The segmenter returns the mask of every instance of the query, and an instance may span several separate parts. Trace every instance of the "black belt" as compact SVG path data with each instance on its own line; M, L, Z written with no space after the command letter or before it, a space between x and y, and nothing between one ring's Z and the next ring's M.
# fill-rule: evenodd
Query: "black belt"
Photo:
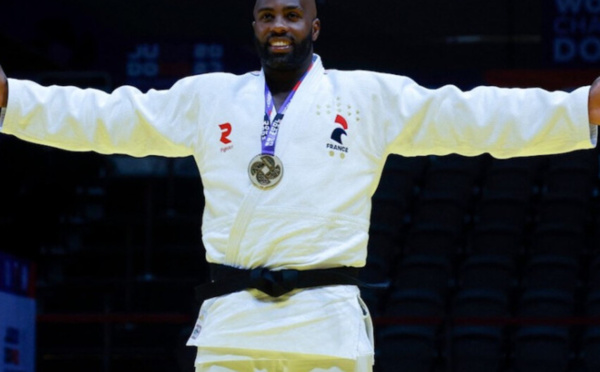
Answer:
M207 299L247 289L257 289L273 297L278 297L295 289L334 285L353 285L372 288L385 288L388 284L367 284L358 279L360 268L352 267L345 267L324 269L296 270L287 269L274 271L265 268L247 269L241 269L219 264L209 264L211 275L211 282L199 286L195 288L197 300L201 302Z

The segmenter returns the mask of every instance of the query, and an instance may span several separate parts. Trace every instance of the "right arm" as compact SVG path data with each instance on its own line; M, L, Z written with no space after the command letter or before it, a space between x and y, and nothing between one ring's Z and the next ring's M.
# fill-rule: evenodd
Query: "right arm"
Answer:
M196 92L200 89L196 80L182 79L169 90L153 90L143 93L133 87L127 86L120 87L109 93L94 89L83 89L71 86L53 86L45 87L29 80L6 79L10 88L10 100L6 99L5 119L0 128L1 132L16 136L27 141L72 151L94 151L107 154L116 153L138 156L156 155L174 157L191 155L198 135L198 119L204 115L192 115L200 112Z

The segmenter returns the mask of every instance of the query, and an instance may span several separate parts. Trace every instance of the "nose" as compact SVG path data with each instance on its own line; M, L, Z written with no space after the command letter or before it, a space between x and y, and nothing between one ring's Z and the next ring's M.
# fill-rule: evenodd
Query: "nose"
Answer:
M277 16L274 21L273 24L272 31L275 33L281 34L282 33L286 33L289 29L285 18L281 16Z

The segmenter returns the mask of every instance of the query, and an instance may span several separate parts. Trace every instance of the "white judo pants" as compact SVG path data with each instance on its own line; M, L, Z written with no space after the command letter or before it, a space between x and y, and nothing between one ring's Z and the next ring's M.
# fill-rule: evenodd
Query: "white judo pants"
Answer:
M355 360L347 359L328 359L322 356L279 353L271 353L260 351L260 355L252 355L252 351L248 350L246 355L239 350L235 350L235 355L231 355L225 356L225 349L216 353L205 349L199 349L195 366L197 372L372 372L373 364L374 360L372 355L361 356Z

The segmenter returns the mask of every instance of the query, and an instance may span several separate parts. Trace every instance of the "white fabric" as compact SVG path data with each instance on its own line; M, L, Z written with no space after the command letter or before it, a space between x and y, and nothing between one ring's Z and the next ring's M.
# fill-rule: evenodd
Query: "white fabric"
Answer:
M202 347L245 350L262 349L288 353L296 353L331 356L347 359L354 359L359 356L368 355L373 352L372 330L371 319L365 306L361 306L358 289L353 286L337 286L294 291L275 300L256 290L246 291L207 300L202 306L196 326L188 344ZM231 306L236 306L235 311L231 311Z
M238 76L220 73L189 77L178 82L169 90L143 93L131 87L122 87L109 94L94 90L81 90L71 87L41 87L32 82L10 79L10 98L3 131L29 141L71 150L134 155L195 156L203 182L206 203L202 229L207 261L249 268L262 267L307 269L341 266L365 266L371 200L389 152L408 156L456 153L469 156L488 152L499 158L557 153L594 147L595 140L590 140L587 106L589 86L570 92L548 92L538 89L502 89L484 86L465 93L450 85L431 91L405 77L364 71L325 71L319 58L292 100L281 126L275 151L285 166L282 182L272 190L258 190L252 187L247 174L248 162L259 152L264 105L264 77L261 72ZM355 287L342 286L301 291L279 300L266 298L255 291L240 292L204 302L196 331L189 340L191 345L242 350L254 349L352 359L373 352L368 327L357 299L359 292ZM257 206L238 212L247 193L255 194ZM235 219L243 220L243 228L232 231Z
M2 130L2 128L4 120L6 109L7 108L1 107L0 108L0 130Z
M252 350L237 351L236 355L227 355L227 350L198 349L196 368L196 372L319 372L371 372L373 368L373 355L359 357L355 360L341 359L335 359L313 355L276 353Z

